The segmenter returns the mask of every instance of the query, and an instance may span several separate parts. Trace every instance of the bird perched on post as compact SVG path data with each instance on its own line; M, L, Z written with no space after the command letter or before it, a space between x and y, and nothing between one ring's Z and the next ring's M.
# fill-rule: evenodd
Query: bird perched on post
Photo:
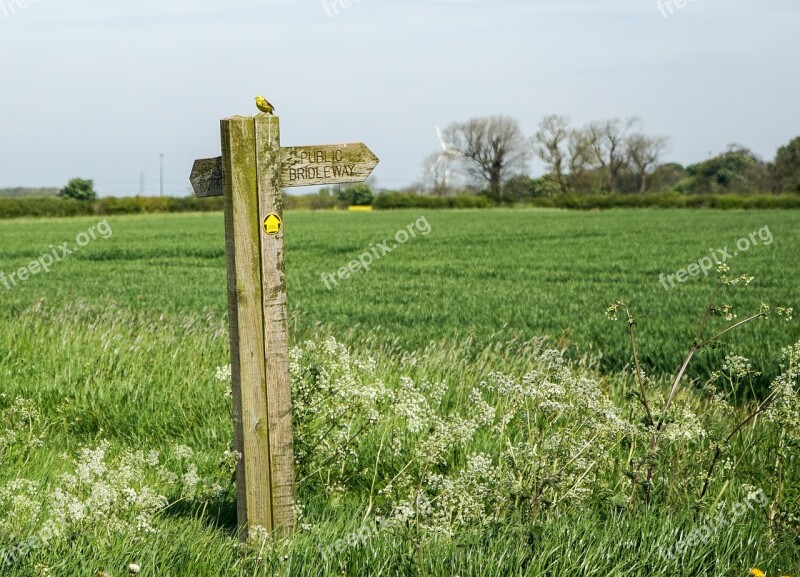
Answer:
M275 109L272 104L268 101L262 96L256 96L256 102L257 108L261 111L270 115L272 115Z

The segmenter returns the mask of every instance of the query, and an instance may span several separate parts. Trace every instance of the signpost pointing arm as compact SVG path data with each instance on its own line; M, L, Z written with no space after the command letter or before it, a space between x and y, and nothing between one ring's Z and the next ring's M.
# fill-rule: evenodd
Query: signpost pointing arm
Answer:
M271 114L260 114L254 117L232 117L221 121L222 157L196 160L189 179L197 197L224 196L234 424L236 449L241 456L236 468L237 517L246 537L256 526L280 534L290 533L294 526L294 463L288 347L282 187L363 182L378 163L377 157L362 143L281 148L279 118Z
M369 148L362 143L347 143L349 144L308 146L281 148L280 152L281 166L281 187L292 187L363 182L367 179L379 161ZM222 157L195 160L190 178L196 197L223 196Z
M362 143L296 147L281 149L282 183L284 187L361 182L365 181L378 163L378 158Z

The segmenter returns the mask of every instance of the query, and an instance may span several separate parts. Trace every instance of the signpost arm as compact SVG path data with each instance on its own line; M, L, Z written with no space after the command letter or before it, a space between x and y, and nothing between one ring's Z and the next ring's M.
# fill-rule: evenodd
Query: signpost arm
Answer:
M231 334L232 386L235 438L236 449L241 456L236 468L237 511L240 529L245 530L260 526L271 532L273 524L267 402L265 386L266 372L262 307L261 268L261 256L259 248L260 228L258 220L258 168L255 155L255 125L252 118L236 117L221 120L225 204L226 252L228 256L228 293Z
M294 525L294 466L292 420L291 385L289 375L289 360L286 281L284 258L284 237L282 225L276 234L268 234L266 228L267 216L276 215L283 221L283 204L281 188L281 155L279 118L271 115L260 115L255 117L255 141L258 187L258 221L263 226L259 234L262 266L264 349L266 361L266 390L268 405L273 517L275 530L283 534L291 533Z

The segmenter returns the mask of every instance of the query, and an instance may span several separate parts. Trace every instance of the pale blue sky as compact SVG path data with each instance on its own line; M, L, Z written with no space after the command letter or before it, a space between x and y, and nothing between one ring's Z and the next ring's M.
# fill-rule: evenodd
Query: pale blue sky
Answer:
M530 135L544 114L568 114L576 124L613 116L641 115L647 131L671 137L667 159L689 164L736 141L768 158L800 131L798 55L800 51L800 4L795 0L691 0L665 19L653 0L359 0L330 18L320 0L136 0L31 0L21 9L15 0L0 0L0 34L3 49L0 100L0 186L62 186L72 176L94 178L101 195L137 194L140 174L145 172L148 194L158 193L158 153L165 153L167 194L186 194L192 160L219 154L219 118L255 112L251 98L262 92L274 103L281 118L283 145L296 145L364 141L382 160L375 174L378 186L399 187L419 178L423 156L438 149L435 125L499 112L517 118Z

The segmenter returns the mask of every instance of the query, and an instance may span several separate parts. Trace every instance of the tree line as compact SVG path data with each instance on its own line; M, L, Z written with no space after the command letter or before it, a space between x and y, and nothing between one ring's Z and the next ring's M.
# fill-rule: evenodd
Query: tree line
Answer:
M422 179L412 188L420 192L441 196L460 194L466 191L482 193L496 201L512 201L533 196L553 196L569 194L632 194L677 192L683 194L770 193L800 193L800 136L778 149L774 160L767 162L742 145L730 144L724 152L686 167L676 163L660 163L669 143L667 136L647 134L639 117L606 119L575 127L565 115L547 115L540 121L535 133L527 138L518 121L507 116L499 115L452 123L440 132L442 151L428 156L423 163ZM547 172L537 179L529 176L530 161L535 157L542 161Z

